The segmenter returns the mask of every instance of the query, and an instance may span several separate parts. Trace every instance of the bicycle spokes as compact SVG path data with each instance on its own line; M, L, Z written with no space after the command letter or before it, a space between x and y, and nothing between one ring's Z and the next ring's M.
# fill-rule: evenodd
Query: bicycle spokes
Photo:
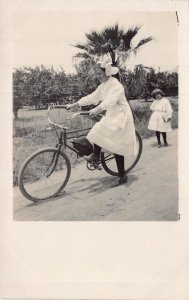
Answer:
M51 175L54 171L56 167L58 161L59 155L59 153L53 153L52 161L51 162L49 166L45 172L44 174L47 178L51 176ZM49 174L48 172L49 170Z
M57 194L65 185L70 175L71 165L70 167L70 162L66 154L55 149L49 148L36 152L24 165L20 175L19 184L21 190L26 197L31 200L35 201L43 199L47 199Z

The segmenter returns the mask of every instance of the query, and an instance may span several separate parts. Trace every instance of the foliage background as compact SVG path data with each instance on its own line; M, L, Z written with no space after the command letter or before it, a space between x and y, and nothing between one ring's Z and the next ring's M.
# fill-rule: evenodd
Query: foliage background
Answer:
M47 107L49 103L56 103L58 102L63 104L76 101L82 97L94 91L99 83L93 74L88 73L87 59L78 65L76 74L66 74L62 68L55 71L53 67L37 66L33 68L29 67L24 67L13 70L13 110L16 117L17 117L17 110L26 106L33 107L37 109ZM121 73L122 82L125 88L125 92L128 100L132 99L141 98L148 100L153 89L157 87L162 89L165 93L166 96L178 96L178 73L176 72L168 73L170 72L157 72L152 68L146 68L141 65L135 66L133 71L128 69Z

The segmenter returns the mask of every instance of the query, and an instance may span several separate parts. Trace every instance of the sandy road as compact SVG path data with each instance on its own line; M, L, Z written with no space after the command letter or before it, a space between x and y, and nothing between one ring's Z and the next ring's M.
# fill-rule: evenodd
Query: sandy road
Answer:
M14 190L14 220L33 221L37 220L44 221L174 221L178 220L178 174L177 162L178 158L177 147L177 139L178 131L175 130L168 134L168 138L170 145L169 147L156 148L155 138L151 138L143 141L144 145L142 156L139 162L135 168L129 175L127 184L112 189L111 186L115 179L104 171L89 171L83 163L72 169L72 175L63 195L53 199L34 203L24 198L17 187Z

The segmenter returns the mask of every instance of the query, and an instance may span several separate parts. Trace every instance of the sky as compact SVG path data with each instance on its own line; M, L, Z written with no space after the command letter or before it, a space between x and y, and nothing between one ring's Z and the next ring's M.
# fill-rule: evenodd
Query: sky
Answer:
M74 71L73 62L73 56L80 50L72 46L74 43L81 43L86 41L85 33L95 30L101 30L106 26L118 24L125 30L139 25L141 27L138 34L133 40L133 44L137 43L141 39L149 36L153 36L154 40L142 47L136 56L133 55L128 62L128 68L138 64L142 64L149 67L160 67L161 70L169 70L174 68L178 65L177 50L177 35L178 26L175 12L96 12L34 12L18 12L14 14L13 25L13 63L14 67L43 65L48 66L52 66L57 70L61 65L67 74Z

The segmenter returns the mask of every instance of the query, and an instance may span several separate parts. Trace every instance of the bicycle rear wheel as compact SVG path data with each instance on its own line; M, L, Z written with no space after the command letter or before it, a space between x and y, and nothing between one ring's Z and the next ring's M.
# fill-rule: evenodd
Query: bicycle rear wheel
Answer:
M46 148L37 151L32 154L23 164L19 172L18 177L18 184L21 191L24 196L28 199L32 201L36 201L43 200L56 196L66 185L69 179L71 172L71 166L70 161L66 153L62 152L55 148Z
M135 129L136 135L136 140L137 148L136 155L134 156L128 157L125 163L126 167L125 172L128 173L135 167L141 157L143 144L142 143L142 139L139 132L136 130ZM106 172L113 176L118 176L117 166L115 160L114 154L111 153L101 152L101 159L102 165Z

